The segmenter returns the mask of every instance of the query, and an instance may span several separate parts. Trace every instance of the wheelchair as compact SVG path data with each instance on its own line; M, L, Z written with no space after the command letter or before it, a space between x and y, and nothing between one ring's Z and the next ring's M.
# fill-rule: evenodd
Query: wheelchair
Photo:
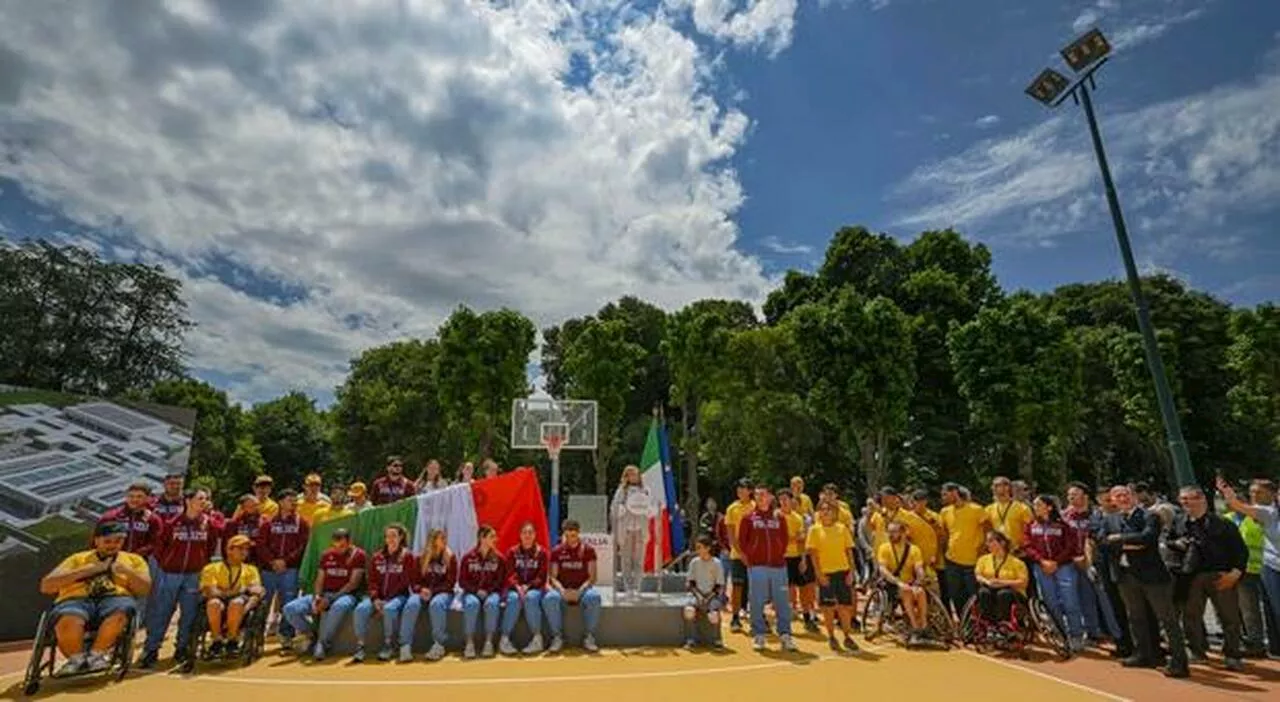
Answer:
M179 669L180 674L191 674L196 672L196 668L199 663L230 663L238 661L242 666L248 666L262 656L265 646L268 612L269 608L260 601L246 611L241 624L238 641L240 648L235 657L229 658L225 656L213 657L209 650L211 639L206 605L208 599L201 599L187 644L186 656Z
M53 610L48 608L41 615L35 633L32 654L26 670L23 685L24 696L32 696L38 692L43 677L53 677L58 658ZM56 679L68 679L98 675L104 676L113 675L116 682L122 680L132 668L134 660L134 639L140 628L140 615L135 613L127 622L111 653L110 665L106 671L86 671ZM84 646L86 650L96 636L96 628L86 628Z
M990 621L982 616L977 597L970 597L961 614L960 635L962 644L971 647L980 654L995 651L1012 653L1022 659L1029 658L1028 649L1037 642L1050 649L1063 661L1073 656L1068 637L1062 624L1051 612L1046 604L1037 597L1032 596L1015 605L1008 620Z
M899 597L887 581L877 576L869 584L869 593L862 612L862 628L864 637L870 642L883 635L889 635L903 645L907 643L912 630ZM926 627L929 640L925 645L949 648L957 642L957 632L953 621L933 584L926 581L925 590L928 600Z

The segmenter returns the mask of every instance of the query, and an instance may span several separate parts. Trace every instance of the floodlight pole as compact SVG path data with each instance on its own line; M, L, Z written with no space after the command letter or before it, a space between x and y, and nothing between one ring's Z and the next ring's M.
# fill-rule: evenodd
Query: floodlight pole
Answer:
M1154 383L1159 407L1176 478L1180 487L1194 486L1198 484L1182 430L1156 336L1150 317L1149 308L1141 283L1117 193L1110 170L1090 93L1097 87L1092 75L1103 65L1104 61L1093 66L1075 85L1069 94L1082 104L1087 120L1126 274L1128 286L1134 303L1148 367Z

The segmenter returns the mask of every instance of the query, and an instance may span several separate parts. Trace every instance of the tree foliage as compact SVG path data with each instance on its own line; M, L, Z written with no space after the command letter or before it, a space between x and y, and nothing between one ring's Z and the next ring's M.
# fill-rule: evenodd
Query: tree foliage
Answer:
M628 327L624 321L592 319L576 334L564 353L563 368L569 380L567 389L569 397L594 399L597 403L597 446L593 457L596 494L605 494L609 483L609 471L637 376L641 373L646 354L643 348L627 339Z

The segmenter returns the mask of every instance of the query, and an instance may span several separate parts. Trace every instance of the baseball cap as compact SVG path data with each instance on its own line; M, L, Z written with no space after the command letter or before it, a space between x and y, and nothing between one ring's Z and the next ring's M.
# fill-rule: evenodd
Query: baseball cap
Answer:
M342 539L349 540L351 537L350 530L345 528L337 528L331 534L331 540L336 541Z
M238 534L231 537L227 542L227 548L234 548L243 546L246 547L251 544L251 540L246 535Z
M316 473L312 473L307 475L304 481L304 485L320 485L322 482L320 475Z
M755 487L755 486L752 480L748 478L742 478L738 480L737 485L738 488L742 488L751 489Z
M347 491L348 496L353 497L357 497L364 496L367 492L366 485L362 482L355 482L350 485Z
M245 493L239 497L238 503L243 504L251 501L253 502L257 502L257 498L254 494L250 493Z
M122 536L126 535L128 530L124 523L112 521L102 523L97 526L94 531L95 537L107 537Z
M272 477L268 475L259 475L255 480L253 484L254 486L267 485L273 485L274 481Z

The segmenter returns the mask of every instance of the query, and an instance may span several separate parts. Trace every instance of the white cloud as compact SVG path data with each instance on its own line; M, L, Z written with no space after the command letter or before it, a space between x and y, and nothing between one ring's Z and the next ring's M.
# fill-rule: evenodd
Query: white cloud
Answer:
M974 124L976 127L985 129L993 127L999 124L1001 120L999 116L993 114L984 116L976 120Z
M805 244L785 242L774 236L767 236L760 243L763 248L773 253L781 255L806 255L813 252L813 247Z
M1072 22L1072 30L1078 34L1095 27L1101 28L1116 51L1128 49L1158 38L1177 25L1187 23L1200 17L1215 0L1138 0L1121 4L1114 0L1095 0L1080 10Z
M542 324L589 311L624 293L636 293L670 307L705 295L760 300L770 283L758 261L738 251L733 216L744 198L730 159L744 142L749 117L712 97L718 64L677 28L674 9L689 7L698 31L736 46L775 53L791 41L795 1L760 2L743 11L726 2L673 2L647 13L602 0L493 3L483 0L252 2L205 0L31 3L3 1L0 47L21 58L21 72L7 76L11 102L0 105L0 176L18 180L29 195L82 224L127 233L129 248L165 261L184 281L197 327L188 339L195 368L233 376L235 397L255 400L287 388L321 391L340 381L348 359L363 347L403 336L430 334L457 304L515 307ZM282 287L299 293L266 300L261 290Z
M1280 201L1280 70L1272 69L1252 80L1110 116L1104 103L1100 108L1108 154L1130 225L1143 234L1157 263L1165 265L1187 251L1229 262L1248 244L1248 238L1230 228L1231 217L1266 211ZM1069 107L1018 135L985 140L952 157L916 170L894 190L903 207L901 225L937 227L953 224L974 228L987 240L1051 245L1056 238L1106 224L1096 164L1082 114Z

